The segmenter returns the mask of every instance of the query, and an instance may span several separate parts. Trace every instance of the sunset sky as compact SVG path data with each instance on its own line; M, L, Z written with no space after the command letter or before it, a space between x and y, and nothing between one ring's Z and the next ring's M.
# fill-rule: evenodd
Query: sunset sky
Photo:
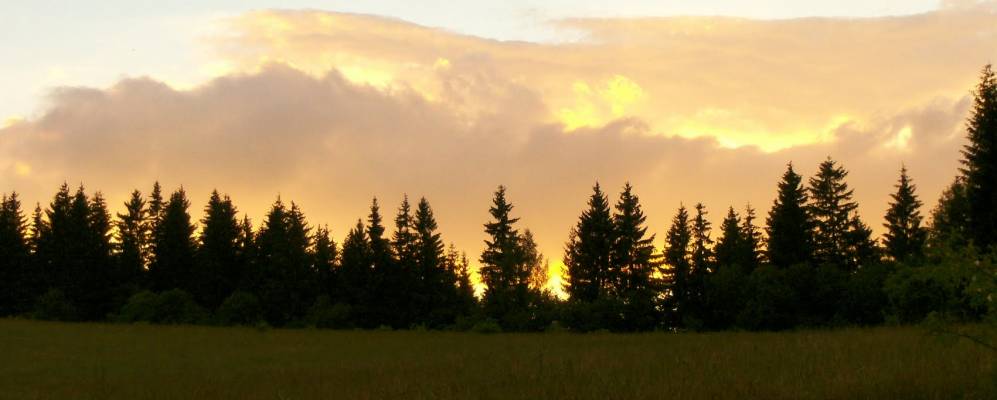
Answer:
M997 2L896 0L870 1L505 1L501 2L407 1L282 1L267 1L139 2L113 0L92 4L47 1L3 2L0 15L0 192L19 191L26 209L45 203L63 181L104 192L116 212L132 188L147 192L155 179L171 189L183 184L192 198L192 213L197 220L212 188L225 192L257 223L278 194L300 204L312 224L329 224L338 242L377 196L389 221L403 195L427 197L435 209L444 238L478 259L491 195L498 184L506 185L521 227L533 230L544 252L557 266L568 234L597 179L614 199L625 181L633 182L659 245L678 204L706 203L716 227L729 206L754 205L763 222L787 161L808 177L828 155L845 165L864 220L881 233L882 216L901 165L907 165L928 211L956 171L972 89L982 65L997 59Z

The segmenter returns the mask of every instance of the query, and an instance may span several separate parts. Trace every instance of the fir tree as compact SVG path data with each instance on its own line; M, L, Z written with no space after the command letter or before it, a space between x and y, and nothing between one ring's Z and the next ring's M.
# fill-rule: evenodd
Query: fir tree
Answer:
M664 259L669 268L668 307L672 314L672 324L679 325L684 324L686 317L691 309L696 295L693 280L693 266L689 250L692 240L692 233L687 209L682 205L678 210L667 233Z
M264 317L270 325L281 326L303 318L314 301L317 288L317 279L311 268L311 261L308 250L311 245L310 234L302 212L293 202L289 210L278 197L269 211L258 234L256 244L256 268L258 276L256 280L255 291L263 304Z
M193 295L204 306L210 309L217 307L238 288L246 271L245 265L241 264L239 245L241 229L237 216L237 210L228 196L222 196L214 189L204 210L204 216L201 221L202 227L199 240L200 244L197 251L197 290Z
M848 269L854 264L853 260L855 256L849 249L850 245L849 240L856 240L856 236L849 233L855 228L861 228L864 224L852 222L858 217L854 215L858 205L852 200L853 192L845 182L848 172L829 158L820 164L817 174L810 179L810 203L808 207L809 212L814 221L815 231L814 239L815 249L815 260L820 263Z
M614 269L610 259L615 241L613 220L607 196L602 192L597 182L588 201L588 209L583 212L571 233L565 251L564 261L566 268L564 288L572 300L590 302L610 294L610 290L616 290L616 284L620 282L619 270Z
M153 290L163 291L174 289L180 289L192 294L195 290L195 282L192 278L196 247L193 238L195 227L192 223L188 210L190 204L182 187L171 195L169 201L162 206L161 215L153 233L153 252L152 261L149 267L149 276ZM150 212L155 209L150 204Z
M660 262L654 254L654 234L647 235L646 218L639 203L639 199L632 191L632 185L626 183L615 207L616 211L613 216L615 241L610 259L615 268L621 272L617 290L626 307L622 314L623 324L620 328L628 330L644 330L652 328L658 323L657 297L660 287L653 275L660 266Z
M977 247L987 250L997 242L997 79L989 63L982 70L979 82L974 92L974 101L972 113L967 123L968 143L962 152L963 156L961 171L964 179L970 215L968 227L969 237Z
M530 249L524 247L524 239L513 226L519 219L509 217L513 206L505 200L505 186L500 186L493 197L493 204L489 210L493 220L485 225L485 231L490 238L485 240L486 248L480 257L481 267L480 272L485 288L483 301L485 315L500 321L505 327L515 329L525 329L530 326L532 318L531 309L536 294L532 289L530 284L531 272L533 268Z
M409 326L411 316L408 306L405 301L405 285L404 272L398 267L392 251L391 243L384 235L386 229L383 225L377 198L373 198L369 216L368 214L367 233L369 238L370 254L370 259L373 270L373 293L369 298L369 305L372 318L380 325L386 325L396 328L405 328Z
M350 230L343 243L341 259L338 274L338 298L342 301L351 306L356 317L354 321L362 327L369 328L376 327L377 323L368 311L370 307L371 298L374 294L374 279L370 246L365 227L362 221L358 220L356 226Z
M807 194L802 185L802 177L793 170L792 164L788 164L787 169L778 185L778 191L776 199L766 221L768 238L767 247L767 257L772 264L780 268L786 268L793 265L810 262L813 254L813 225L806 208Z
M317 273L322 286L321 292L327 295L331 298L336 298L336 271L338 267L338 248L336 243L330 234L328 226L319 226L316 229L313 239L314 246L313 255L313 268Z
M741 219L731 206L721 225L721 236L717 241L715 248L716 269L721 269L733 265L737 265L740 261L741 249L745 240L742 235Z
M905 261L922 257L927 232L921 225L922 218L919 210L922 204L915 192L916 188L908 176L906 167L902 167L898 184L896 185L897 191L891 195L892 199L885 217L887 231L884 235L884 245L889 256L896 261Z
M0 317L20 314L28 311L33 293L29 290L35 289L29 279L29 249L25 221L18 196L16 192L9 195L4 194L0 203Z
M762 262L761 258L762 254L761 249L762 235L758 228L754 223L756 217L755 210L749 205L746 206L744 217L741 228L741 237L742 241L739 247L739 259L738 264L750 272L756 269Z
M452 323L455 317L460 314L458 294L455 290L457 279L455 271L446 264L444 246L440 235L437 231L438 227L433 211L429 203L425 198L421 198L417 206L414 221L416 271L418 279L423 283L425 296L428 302L419 319L426 321L432 326L437 327Z
M118 274L125 285L130 285L135 290L141 286L146 266L145 261L149 258L146 254L148 247L147 241L150 235L147 231L148 210L146 206L146 202L139 191L135 189L130 198L125 204L125 213L118 213L116 222L117 232Z
M932 220L929 235L931 246L949 246L960 247L965 246L968 242L970 234L968 230L970 210L965 181L963 177L957 177L952 184L943 191L936 206L931 213Z

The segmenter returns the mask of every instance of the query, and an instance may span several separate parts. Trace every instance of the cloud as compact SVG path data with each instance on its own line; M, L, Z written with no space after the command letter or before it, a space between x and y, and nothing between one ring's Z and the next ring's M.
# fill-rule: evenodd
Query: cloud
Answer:
M706 203L717 225L729 204L739 208L750 202L764 217L775 194L775 184L789 160L808 176L827 155L843 162L866 220L877 229L901 164L906 163L929 207L954 175L976 72L992 53L993 14L947 10L918 16L860 20L816 19L761 21L721 18L690 18L562 21L563 26L589 31L589 40L577 43L544 44L490 41L377 17L298 11L258 12L233 20L230 36L213 39L227 73L193 89L178 90L152 78L128 79L106 89L67 87L52 92L48 109L38 117L0 128L0 191L18 189L26 202L46 202L62 181L103 190L112 205L120 205L132 188L148 189L156 178L168 187L184 186L192 196L196 217L213 187L232 195L238 206L258 221L278 193L300 203L313 224L329 223L339 239L366 210L373 195L389 216L402 195L426 196L435 207L445 239L468 251L473 260L482 247L483 226L494 187L505 183L522 227L532 229L547 256L559 260L564 242L596 179L613 195L629 179L643 202L652 232L663 233L678 204Z

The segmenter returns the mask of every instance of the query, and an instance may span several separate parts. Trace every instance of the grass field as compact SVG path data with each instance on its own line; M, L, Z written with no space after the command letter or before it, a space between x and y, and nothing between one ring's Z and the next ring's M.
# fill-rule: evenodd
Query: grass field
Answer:
M434 332L335 331L51 323L0 319L0 397L16 399L70 398L75 399L314 399L323 398L532 399L555 398L578 399L735 399L752 398L775 399L996 398L993 354L965 342L943 343L913 327L777 333L649 334L482 334Z

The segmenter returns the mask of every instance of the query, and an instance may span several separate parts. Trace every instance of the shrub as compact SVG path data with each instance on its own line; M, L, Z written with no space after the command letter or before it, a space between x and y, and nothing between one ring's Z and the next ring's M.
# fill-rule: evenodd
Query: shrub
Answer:
M207 313L197 304L189 293L179 289L173 289L160 293L154 322L162 324L191 324L204 322L207 318Z
M223 325L232 325L255 326L262 320L262 307L258 298L254 295L248 292L242 291L236 291L225 299L216 312L216 320Z
M55 289L51 289L36 299L33 315L34 318L43 320L64 321L71 321L76 320L78 315L77 310L61 290Z
M159 301L159 295L147 290L132 295L125 303L117 317L120 322L153 322L155 319Z
M498 322L491 318L487 318L474 324L471 329L471 332L485 334L501 333L502 329Z
M350 318L351 310L348 305L341 303L333 303L328 295L322 295L317 298L308 315L308 320L309 324L317 328L323 328L342 329L351 327Z

